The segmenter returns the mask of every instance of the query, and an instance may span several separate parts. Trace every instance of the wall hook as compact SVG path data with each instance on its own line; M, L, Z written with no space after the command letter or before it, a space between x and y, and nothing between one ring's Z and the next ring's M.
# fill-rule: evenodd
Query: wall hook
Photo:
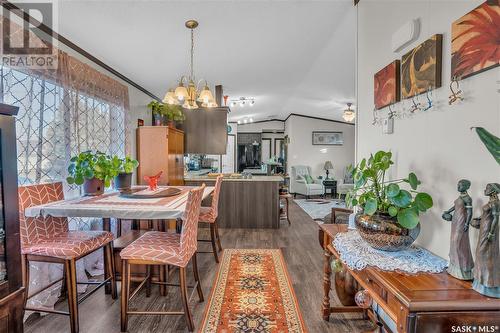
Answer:
M416 95L413 95L411 101L412 99L412 104L413 104L410 109L410 112L413 113L418 110L420 109L420 107L421 103L417 101L416 103L415 98L416 100Z
M452 79L451 83L450 81L450 89L452 93L453 94L449 96L449 105L451 105L457 101L462 101L465 99L459 95L461 95L463 93L459 86L459 81L455 76ZM455 82L455 84L456 92L453 88Z
M433 106L433 102L431 98L430 97L430 90L431 92L430 86L426 93L427 102L427 106L424 106L422 109L422 111L426 111L432 108Z
M392 105L389 105L389 109L388 116L389 119L393 119L395 117L396 113L397 112L392 109Z

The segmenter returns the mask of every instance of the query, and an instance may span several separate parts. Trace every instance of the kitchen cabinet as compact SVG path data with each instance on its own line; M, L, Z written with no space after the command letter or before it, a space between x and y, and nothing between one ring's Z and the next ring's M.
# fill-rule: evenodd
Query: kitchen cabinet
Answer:
M139 166L137 170L137 184L143 185L147 185L147 181L144 180L144 176L149 176L154 175L163 170L163 172L159 180L159 185L168 185L179 186L184 184L184 164L183 160L184 152L184 132L180 130L163 126L143 126L136 129L137 141L137 158L139 162Z

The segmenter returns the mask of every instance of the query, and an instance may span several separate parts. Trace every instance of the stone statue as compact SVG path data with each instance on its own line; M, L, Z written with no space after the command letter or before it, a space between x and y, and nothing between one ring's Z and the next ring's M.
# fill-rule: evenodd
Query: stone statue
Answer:
M478 219L474 219L472 226L479 229L479 238L476 253L476 265L474 269L474 276L473 289L480 293L490 297L500 298L500 275L499 236L499 225L500 203L498 196L500 192L500 184L496 183L489 183L484 192L486 196L490 196L487 204L482 207L482 216Z
M470 187L471 183L469 180L463 179L458 182L457 189L461 195L454 201L454 206L443 213L442 218L452 222L450 248L449 256L450 260L447 272L455 278L463 280L473 280L473 274L472 270L474 265L470 245L469 234L468 232L473 213L472 204L472 200L467 191Z

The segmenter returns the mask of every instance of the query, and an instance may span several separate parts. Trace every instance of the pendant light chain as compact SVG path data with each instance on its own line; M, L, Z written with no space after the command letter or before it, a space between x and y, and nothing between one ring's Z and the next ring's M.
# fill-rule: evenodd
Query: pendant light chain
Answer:
M194 59L194 31L195 30L191 29L191 59L190 80L195 80L194 75L194 65L193 67Z

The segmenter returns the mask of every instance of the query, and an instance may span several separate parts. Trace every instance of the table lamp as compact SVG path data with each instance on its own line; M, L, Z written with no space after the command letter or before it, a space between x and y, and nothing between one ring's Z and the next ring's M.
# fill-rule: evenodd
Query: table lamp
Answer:
M332 169L333 169L333 165L331 161L326 161L324 165L324 169L326 172L326 179L329 179L329 170Z

